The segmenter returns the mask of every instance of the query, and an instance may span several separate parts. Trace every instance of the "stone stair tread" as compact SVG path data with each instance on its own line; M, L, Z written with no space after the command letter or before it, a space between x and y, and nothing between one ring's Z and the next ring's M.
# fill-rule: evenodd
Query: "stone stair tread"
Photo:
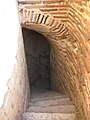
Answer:
M31 101L35 102L36 101L40 101L49 100L60 99L64 98L68 98L68 96L66 95L53 95L55 96L51 96L39 97L35 97L37 98L33 97L32 96Z
M32 94L28 109L27 110L23 115L23 120L76 120L76 111L75 107L72 102L69 98L68 95L63 95L55 91L43 90L38 89L38 90L36 89L35 88L33 92L32 90Z
M59 96L63 96L59 94L48 94L50 93L41 95L40 94L38 95L32 96L32 98L37 98L48 97L52 97Z
M49 91L44 91L46 92L40 92L36 93L36 92L32 94L32 97L36 97L35 98L39 96L41 97L52 96L56 95L55 96L57 95L62 95L60 93L52 91L53 92Z
M75 113L75 109L76 110L74 105L63 105L57 106L59 105L55 106L46 106L42 107L38 106L30 106L27 111L30 112L34 112L39 113L37 112L46 113Z
M38 95L42 94L42 95L51 93L50 94L56 93L54 94L59 94L60 96L60 93L56 91L53 90L43 89L32 87L31 90L33 94L34 95Z
M64 114L58 113L38 113L30 112L32 113L26 112L28 113L24 113L23 116L23 120L75 120L76 119L76 115L74 113L70 114L68 114L62 113Z
M36 99L37 98L42 98L51 97L62 96L60 97L65 96L66 97L68 95L63 95L59 93L56 91L51 90L47 90L43 89L45 90L40 89L32 88L32 96L31 97Z
M43 100L39 101L34 101L32 100L33 101L28 104L31 106L49 106L62 105L71 105L72 104L72 100L71 102L70 100L67 96L66 98L56 99L51 99L45 100L41 101Z

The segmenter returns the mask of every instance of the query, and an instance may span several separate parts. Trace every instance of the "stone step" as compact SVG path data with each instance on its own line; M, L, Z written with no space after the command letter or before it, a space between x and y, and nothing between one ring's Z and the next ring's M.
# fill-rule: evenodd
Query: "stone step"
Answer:
M56 91L47 90L43 90L35 89L37 90L32 90L32 93L36 95L41 94L39 95L43 95L46 94L44 95L49 94L61 94Z
M33 101L28 104L31 106L49 106L62 105L71 105L72 104L72 100L71 102L70 100L67 96L66 98L56 99L52 99L40 101L35 101L31 100Z
M32 92L32 98L40 98L38 97L42 98L41 97L54 96L52 97L57 96L61 96L63 95L55 91L45 91L47 90L43 91L37 90L37 92L35 91Z
M31 97L31 101L30 102L34 101L33 102L37 101L50 100L51 98L51 100L55 99L59 99L69 97L67 95L63 95L57 92L58 91L47 90L37 89L33 87L32 86L31 92L32 90Z
M34 112L39 113L37 112L46 113L75 113L75 106L73 105L59 105L61 106L58 105L56 106L46 106L42 107L36 106L30 106L27 111L30 112Z
M52 97L57 96L62 96L62 95L58 93L47 92L45 93L41 93L37 94L36 92L36 94L32 94L32 98L38 98L41 97L39 98L44 97L48 97L52 96L50 97L54 96Z
M36 97L32 97L30 101L31 102L41 101L48 100L60 99L64 98L68 98L68 96L66 95L55 95L49 96L50 95L47 96L43 97L45 96L39 97L41 96Z
M70 114L66 114L56 113L34 113L30 112L32 113L26 112L28 113L24 113L23 116L23 120L75 120L76 119L76 115L74 113Z

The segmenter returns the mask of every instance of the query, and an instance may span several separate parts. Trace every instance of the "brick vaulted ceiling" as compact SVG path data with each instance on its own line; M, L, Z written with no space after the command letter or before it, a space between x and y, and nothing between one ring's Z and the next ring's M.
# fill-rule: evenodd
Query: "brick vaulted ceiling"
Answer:
M88 120L90 119L89 114L90 116L90 41L89 43L90 37L90 2L87 0L59 0L38 0L24 1L18 0L19 8L20 20L22 27L23 27L31 29L36 31L42 34L46 37L47 37L49 41L52 46L55 57L53 61L52 60L53 64L52 70L53 69L57 69L57 74L54 75L55 78L59 79L59 77L63 80L69 92L71 99L72 99L82 115L83 115L83 120ZM55 64L55 68L54 68L54 64ZM59 70L60 73L58 73ZM58 75L61 74L61 76Z

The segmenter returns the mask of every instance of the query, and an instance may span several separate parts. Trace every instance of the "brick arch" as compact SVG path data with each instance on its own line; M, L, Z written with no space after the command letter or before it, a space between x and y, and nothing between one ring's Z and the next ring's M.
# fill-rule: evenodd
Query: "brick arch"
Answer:
M56 78L54 82L58 82L56 83L59 84L58 78L62 79L62 80L60 84L62 84L64 80L68 89L70 96L79 110L84 119L89 119L90 112L89 111L90 107L88 107L88 105L90 102L88 99L89 98L89 94L85 94L90 92L88 89L88 88L90 84L86 85L87 83L90 79L90 66L89 62L90 58L90 42L88 42L90 39L90 32L88 28L90 27L89 20L89 13L87 19L87 21L85 16L82 17L82 14L78 8L72 5L69 5L70 10L68 15L68 19L66 19L67 23L65 24L59 21L50 15L48 14L44 14L43 12L37 11L34 9L30 10L26 8L21 8L20 10L21 20L22 26L30 29L30 28L35 30L41 33L45 36L49 38L50 42L53 44L54 48L52 49L52 53L54 53L53 58L52 65L53 63L53 68L52 68L55 73L53 73L54 78ZM29 14L31 16L29 20L28 18ZM86 99L84 99L84 95L86 98ZM61 76L58 75L61 73ZM66 24L67 26L67 27L65 26ZM58 71L56 70L57 68L58 70ZM60 87L58 86L57 86L58 88ZM88 101L86 101L87 98ZM30 20L29 22L27 21ZM60 67L61 69L58 68ZM83 87L84 84L84 89ZM86 106L84 105L87 104Z
M58 69L57 69L59 62L58 57L57 57L59 53L61 48L60 47L60 41L63 40L67 39L69 34L68 31L67 27L61 22L56 19L50 15L49 14L45 14L39 11L27 9L28 8L20 8L19 13L20 11L20 16L21 26L25 28L29 28L27 29L33 30L40 33L45 36L49 40L51 48L51 60L52 58L51 62L52 66L51 71L53 71L51 76L51 80L53 77L53 83L55 83L56 81L57 87L56 85L56 90L63 94L66 94L67 92L65 84L65 82L61 77L60 79L60 74ZM56 68L56 64L57 62L57 66Z
M50 39L49 40L51 43L55 41L55 43L59 41L61 39L65 39L67 38L69 34L68 33L68 28L61 22L56 19L50 15L49 14L45 14L39 11L39 10L37 11L33 9L34 10L32 10L25 8L21 8L19 9L20 15L20 20L22 27L37 31L38 32L42 34L46 37Z
M31 10L26 8L20 8L20 17L21 25L22 27L27 28L31 30L33 30L40 33L46 37L49 42L52 49L51 51L52 57L52 63L50 64L54 64L52 69L53 69L54 72L51 74L54 74L55 78L54 76L55 81L57 81L59 80L60 82L59 81L59 85L58 82L57 82L58 86L57 89L57 90L63 94L66 94L67 92L65 84L66 81L64 80L57 75L58 74L60 74L59 72L57 73L57 70L54 70L54 67L57 62L57 68L60 61L58 59L58 54L60 54L59 52L63 50L61 49L66 49L66 45L65 48L62 43L62 41L67 40L69 37L69 33L68 28L64 25L65 24L61 22L56 19L50 15L49 14L45 14L38 10L37 12L35 9ZM60 89L59 88L60 85L63 89L64 90ZM59 45L62 44L61 46ZM64 54L63 57L64 59ZM62 65L64 66L63 63ZM61 79L63 80L61 80L59 79Z

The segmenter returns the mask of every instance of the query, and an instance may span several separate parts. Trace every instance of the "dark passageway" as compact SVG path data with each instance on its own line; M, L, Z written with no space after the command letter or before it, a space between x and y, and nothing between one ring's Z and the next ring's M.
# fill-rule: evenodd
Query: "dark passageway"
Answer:
M48 115L48 120L61 120L62 118L66 118L62 120L75 120L76 117L75 112L75 107L72 103L69 98L66 94L62 94L58 92L57 93L57 89L54 88L57 87L59 83L55 84L56 83L52 81L52 77L54 80L55 82L57 78L56 76L55 79L54 79L53 75L54 71L53 62L55 62L53 58L55 58L52 53L53 53L53 48L52 50L51 44L49 44L46 38L42 35L34 31L26 29L23 29L24 46L26 59L27 65L28 74L30 86L30 91L31 95L27 109L27 110L23 115L23 120L46 120L47 118L47 113ZM63 89L62 85L60 83L60 89L64 90ZM65 113L65 117L63 114L60 113ZM53 113L53 118L52 116ZM69 117L68 115L69 113ZM60 114L57 114L58 113ZM72 113L74 114L71 114ZM71 118L73 119L70 119Z
M1 45L0 49L1 53L0 66L1 75L0 86L0 120L90 120L90 1L88 0L37 0L18 0L15 2L14 0L8 1L1 1L1 8L0 12L1 22L1 35L0 33L1 41Z
M34 31L26 29L23 29L24 44L26 57L28 72L30 84L31 88L36 87L34 88L45 89L50 89L50 46L46 38L40 34Z

